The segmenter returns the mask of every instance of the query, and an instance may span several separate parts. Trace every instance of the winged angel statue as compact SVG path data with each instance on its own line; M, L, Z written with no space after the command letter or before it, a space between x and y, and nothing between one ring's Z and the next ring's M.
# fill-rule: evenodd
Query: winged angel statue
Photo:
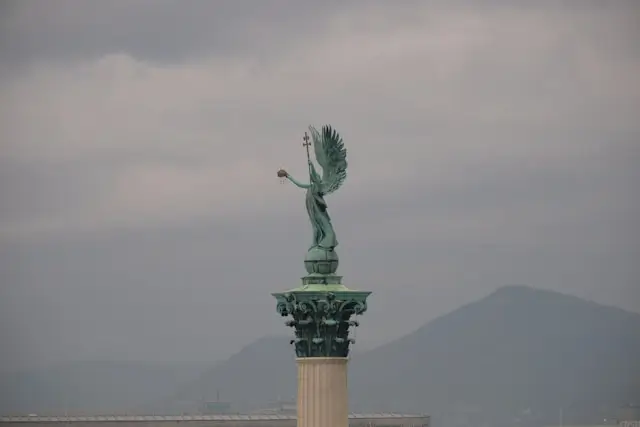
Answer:
M308 184L299 182L283 169L278 171L278 176L289 180L297 186L306 190L306 207L313 231L313 242L310 251L316 248L331 252L338 244L335 232L333 228L324 197L340 188L346 177L347 162L346 153L342 139L336 131L327 125L319 133L313 126L309 127L313 142L315 156L317 161L322 168L322 176L317 172L309 154L309 138L305 134L305 141L304 145L307 149L307 154L310 180Z

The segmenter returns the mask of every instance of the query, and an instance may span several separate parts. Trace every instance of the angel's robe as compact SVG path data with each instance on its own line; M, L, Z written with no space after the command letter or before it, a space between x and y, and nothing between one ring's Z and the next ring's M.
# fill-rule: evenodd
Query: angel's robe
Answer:
M306 193L306 207L313 231L313 243L312 247L320 247L327 250L331 250L337 246L338 242L327 209L327 205L324 199L323 194L320 190L321 184L312 181Z
M319 247L326 250L331 250L337 246L338 242L327 210L327 206L322 191L322 180L312 177L310 184L303 184L294 179L291 175L286 177L297 186L306 189L305 205L311 223L313 234L313 243L310 248Z

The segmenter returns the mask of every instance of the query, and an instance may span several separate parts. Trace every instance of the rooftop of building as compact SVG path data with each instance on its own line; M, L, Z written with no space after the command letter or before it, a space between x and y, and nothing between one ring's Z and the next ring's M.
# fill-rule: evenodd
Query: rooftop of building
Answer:
M0 423L5 422L26 422L30 423L39 422L58 422L62 423L112 421L133 422L138 421L142 422L157 421L255 421L278 420L292 420L296 419L296 415L272 414L261 414L259 415L191 415L157 416L150 415L144 416L127 415L119 416L39 416L35 415L25 416L8 416L0 417ZM350 419L385 419L408 418L424 418L428 416L424 415L393 413L352 414L348 415Z

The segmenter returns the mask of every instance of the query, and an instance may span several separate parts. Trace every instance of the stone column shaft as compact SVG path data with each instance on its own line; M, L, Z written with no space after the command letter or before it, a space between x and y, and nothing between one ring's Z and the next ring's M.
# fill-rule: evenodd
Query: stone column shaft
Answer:
M348 357L310 357L308 358L297 358L298 384L297 407L297 427L348 427L349 421L347 375L347 367Z
M297 358L298 384L297 409L297 427L348 427L349 421L347 378L347 363L350 347L354 342L349 333L350 329L357 327L358 323L353 317L365 312L367 308L366 300L371 292L350 290L341 284L338 276L311 276L303 279L304 287L293 289L287 292L273 294L278 301L277 310L284 317L292 317L285 323L294 329L296 335L290 342L294 344ZM330 283L320 284L314 282L320 279Z

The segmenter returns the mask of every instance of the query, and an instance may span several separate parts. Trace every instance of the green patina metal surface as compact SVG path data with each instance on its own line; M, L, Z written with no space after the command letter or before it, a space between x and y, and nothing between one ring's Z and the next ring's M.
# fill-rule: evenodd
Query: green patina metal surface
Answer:
M342 277L335 274L338 268L339 260L335 248L338 244L336 236L327 208L324 196L337 190L346 178L346 152L341 137L329 126L324 126L320 133L314 127L309 127L313 142L315 156L323 171L322 177L317 173L309 155L309 137L305 134L304 145L307 150L307 157L309 169L309 184L300 183L283 170L278 171L278 176L287 178L298 187L306 189L305 205L312 227L312 244L306 254L304 262L308 275L302 278L302 286L285 292L271 294L277 299L277 312L284 317L290 317L286 324L295 330L295 338L290 342L294 344L297 357L347 357L354 340L349 334L358 324L354 317L367 311L367 298L371 292L352 290L342 284Z
M366 300L370 292L352 290L340 284L332 284L326 285L310 284L285 292L272 294L277 300L277 312L284 317L292 317L285 324L295 329L295 338L290 342L294 345L297 357L345 357L349 355L350 345L356 341L348 335L351 330L359 325L353 317L364 313L367 308Z
M305 267L308 273L314 273L331 274L336 272L338 265L338 256L335 249L339 243L328 211L327 204L324 197L340 188L346 178L347 161L345 157L347 153L341 137L332 127L327 125L319 132L312 126L308 127L312 136L315 159L322 168L322 177L316 170L309 153L310 139L305 133L304 144L307 150L307 155L309 175L309 183L300 182L283 170L278 171L278 175L286 178L298 187L306 189L305 205L312 229L312 243L305 258Z

